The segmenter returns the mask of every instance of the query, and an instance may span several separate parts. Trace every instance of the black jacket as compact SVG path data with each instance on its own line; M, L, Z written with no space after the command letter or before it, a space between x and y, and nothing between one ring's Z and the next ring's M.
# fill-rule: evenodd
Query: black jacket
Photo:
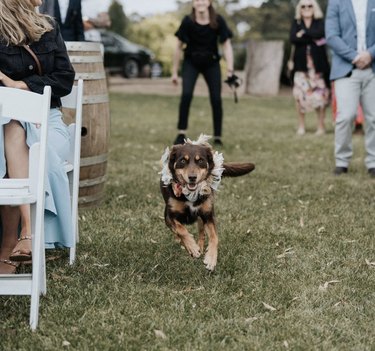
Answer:
M39 8L40 12L47 14L55 18L61 29L62 38L66 41L84 41L84 31L82 17L81 4L81 0L69 0L69 4L66 16L64 23L62 23L59 5L57 0L44 0L42 4Z
M39 59L43 71L41 77L38 73L36 63L30 54L21 46L6 46L0 36L0 71L14 80L23 80L31 91L42 94L45 86L47 85L51 86L52 92L51 103L51 107L61 107L60 97L70 94L74 80L75 73L68 56L65 45L56 23L54 29L50 32L45 33L38 42L32 43L30 47ZM0 87L4 85L0 81Z
M320 39L324 39L325 33L324 26L324 22L321 18L317 20L313 20L310 28L307 28L302 20L300 21L295 20L293 21L290 33L290 42L295 45L294 64L294 71L300 71L307 72L307 47L310 46L312 59L317 73L322 73L329 88L329 78L330 68L327 55L326 46L325 44L318 46L316 42ZM302 28L305 32L300 39L296 35Z

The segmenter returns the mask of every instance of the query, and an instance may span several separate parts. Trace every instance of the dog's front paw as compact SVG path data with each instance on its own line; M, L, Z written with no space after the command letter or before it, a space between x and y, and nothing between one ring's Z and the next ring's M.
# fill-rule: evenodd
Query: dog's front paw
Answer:
M184 240L184 245L187 251L191 256L195 258L199 258L201 256L201 252L199 247L193 238L189 238L189 240Z
M204 258L203 264L204 263L205 265L207 270L212 271L214 271L215 268L217 263L217 251L213 250L208 250Z

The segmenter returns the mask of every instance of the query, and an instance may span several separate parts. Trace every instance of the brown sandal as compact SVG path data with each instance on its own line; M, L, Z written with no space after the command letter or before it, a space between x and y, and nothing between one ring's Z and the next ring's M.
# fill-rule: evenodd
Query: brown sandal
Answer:
M0 268L0 274L14 274L16 273L16 269L20 265L16 263L6 259L0 259L0 267L4 266L2 267L4 268Z
M27 251L21 249L17 249L18 243L15 248L11 254L9 258L12 261L20 262L24 261L28 261L32 259L32 254L31 250ZM30 240L31 242L32 237L27 235L25 236L21 236L18 240L18 242L25 240Z

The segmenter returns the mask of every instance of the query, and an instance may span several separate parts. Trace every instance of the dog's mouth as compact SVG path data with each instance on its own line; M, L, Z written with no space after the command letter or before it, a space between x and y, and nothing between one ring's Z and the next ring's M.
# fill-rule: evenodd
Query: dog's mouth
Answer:
M189 191L195 191L197 189L198 185L198 184L194 182L195 183L187 183L186 185Z

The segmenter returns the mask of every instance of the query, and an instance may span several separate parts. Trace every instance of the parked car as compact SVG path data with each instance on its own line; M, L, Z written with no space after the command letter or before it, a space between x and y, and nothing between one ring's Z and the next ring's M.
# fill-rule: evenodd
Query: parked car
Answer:
M155 57L154 53L150 50L140 45L130 41L118 34L107 30L100 30L101 37L104 48L104 66L111 73L122 73L124 77L128 78L147 77L151 77L151 66Z

